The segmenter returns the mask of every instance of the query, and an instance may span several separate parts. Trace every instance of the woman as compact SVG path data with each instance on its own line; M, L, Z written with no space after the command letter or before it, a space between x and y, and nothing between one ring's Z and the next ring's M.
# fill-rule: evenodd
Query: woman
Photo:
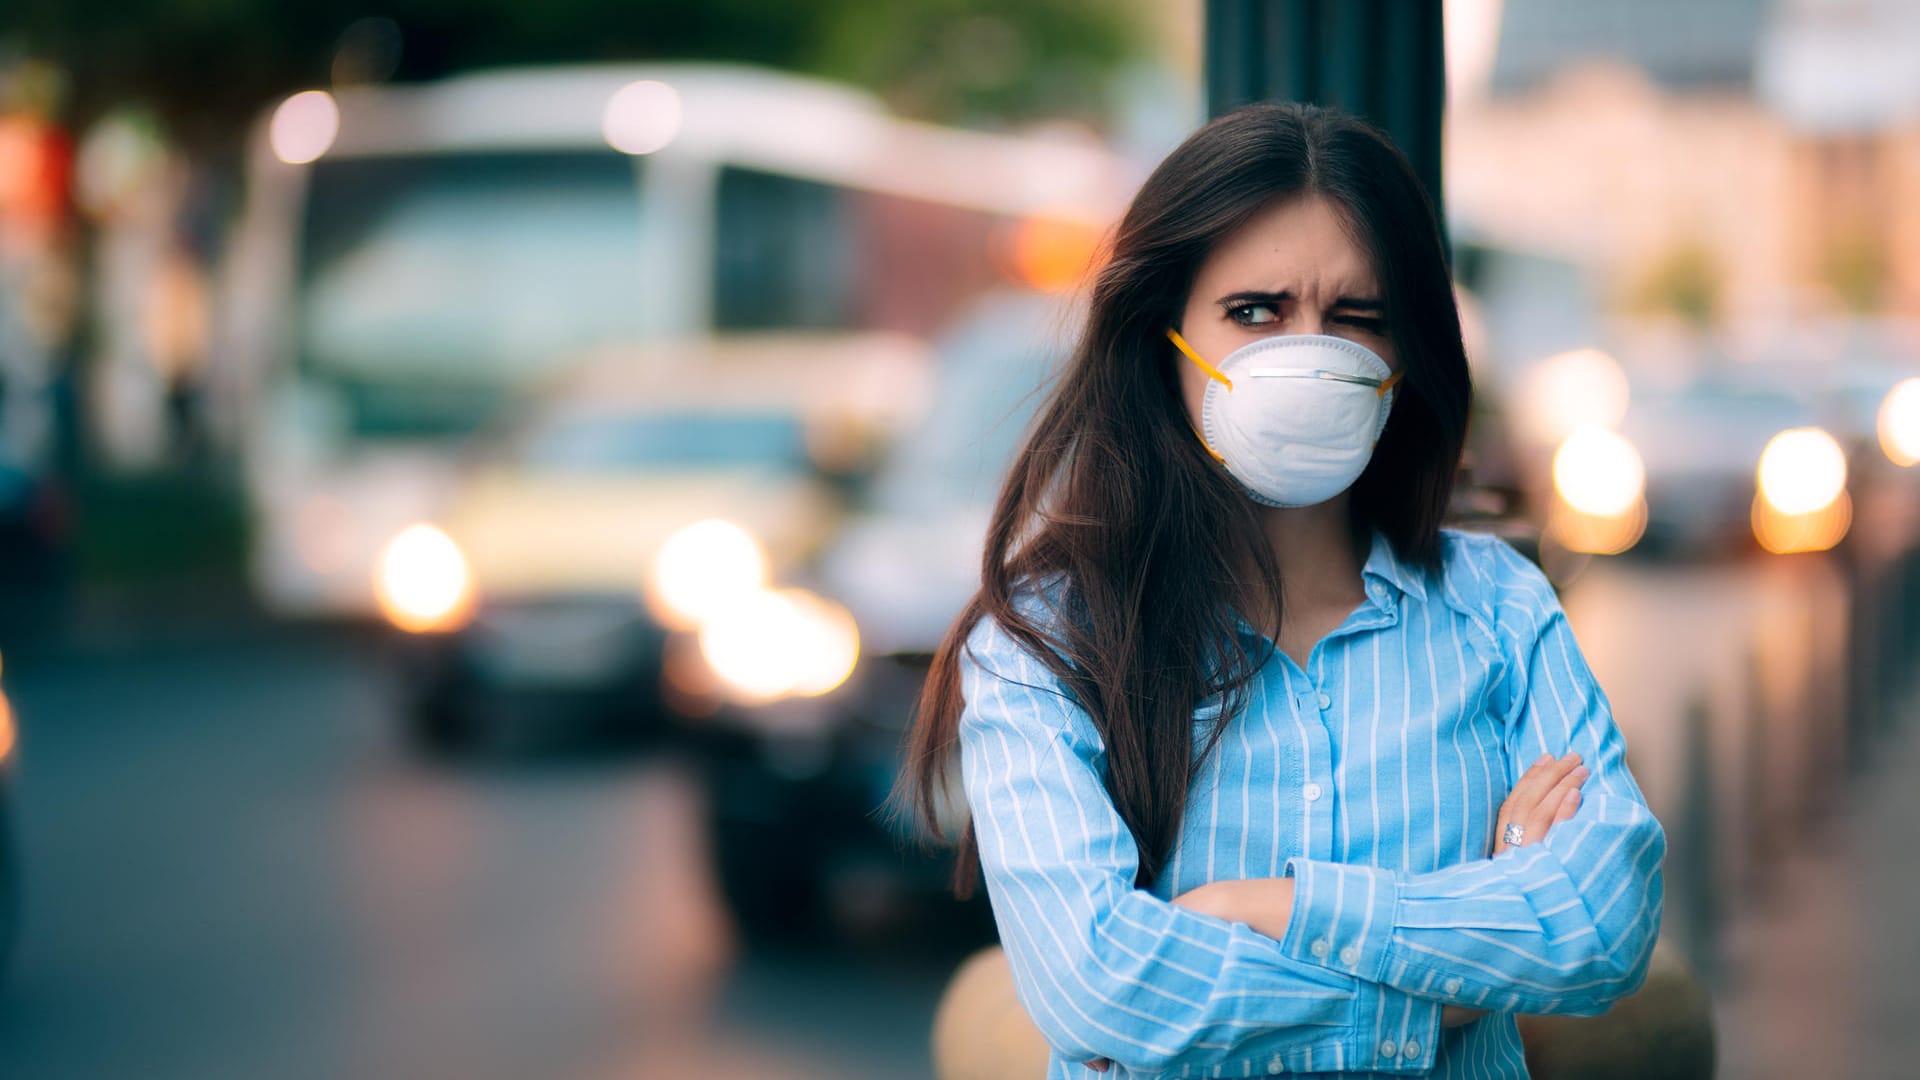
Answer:
M956 751L972 823L962 842L957 890L970 893L976 852L1021 1001L1053 1050L1049 1075L1241 1076L1299 1072L1525 1077L1516 1013L1597 1013L1641 983L1660 922L1664 836L1624 763L1622 740L1545 577L1501 540L1440 528L1463 446L1471 394L1459 323L1433 211L1405 160L1373 127L1311 106L1256 105L1214 120L1170 155L1139 191L1094 282L1085 332L1006 480L990 527L981 588L936 655L910 744L913 805L932 825Z

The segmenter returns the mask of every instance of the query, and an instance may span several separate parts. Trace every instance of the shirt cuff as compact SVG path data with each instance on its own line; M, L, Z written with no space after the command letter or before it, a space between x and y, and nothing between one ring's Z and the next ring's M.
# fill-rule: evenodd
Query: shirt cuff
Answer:
M1438 1041L1441 1035L1443 1003L1433 999L1416 997L1384 984L1372 984L1362 987L1355 1028L1358 1039L1356 1062L1370 1062L1367 1066L1373 1072L1424 1075L1431 1071L1436 1063Z
M1376 867L1317 861L1295 856L1286 862L1284 875L1296 879L1293 909L1281 947L1290 957L1374 983L1383 981L1398 901L1398 888L1392 871Z

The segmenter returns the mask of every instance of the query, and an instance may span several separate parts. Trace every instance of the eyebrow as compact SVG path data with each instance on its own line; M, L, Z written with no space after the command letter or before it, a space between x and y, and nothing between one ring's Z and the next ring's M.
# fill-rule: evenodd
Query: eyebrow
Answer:
M1277 292L1257 291L1241 291L1219 298L1216 303L1222 307L1230 307L1237 304L1255 302L1280 302L1296 299L1292 291ZM1382 300L1348 296L1340 296L1331 307L1378 313L1384 312L1385 306Z

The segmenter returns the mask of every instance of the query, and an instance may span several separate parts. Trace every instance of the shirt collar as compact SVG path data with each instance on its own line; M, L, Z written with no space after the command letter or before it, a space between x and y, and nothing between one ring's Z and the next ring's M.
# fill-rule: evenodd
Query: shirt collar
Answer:
M1395 555L1391 542L1376 528L1372 534L1372 544L1370 553L1362 569L1363 580L1383 581L1395 587L1399 592L1423 601L1427 598L1424 576L1418 569L1405 564Z

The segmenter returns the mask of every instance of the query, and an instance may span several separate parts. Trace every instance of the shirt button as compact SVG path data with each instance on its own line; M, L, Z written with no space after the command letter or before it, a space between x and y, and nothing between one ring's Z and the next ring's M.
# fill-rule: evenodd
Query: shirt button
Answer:
M1323 692L1318 694L1316 701L1318 706L1322 711L1330 708L1331 701L1330 696Z
M1446 981L1444 988L1445 992L1450 995L1458 993L1461 987L1461 980L1457 978L1451 978Z
M1346 947L1341 951L1340 956L1341 960L1349 966L1353 966L1357 965L1360 959L1360 951L1357 946L1350 945Z
M1329 953L1331 949L1330 943L1324 939L1313 941L1310 947L1311 953L1317 958L1325 958Z
M1391 1058L1397 1054L1398 1048L1396 1044L1392 1039L1382 1041L1380 1045L1380 1051L1382 1056Z
M1284 1072L1284 1064L1281 1058L1276 1056L1268 1063L1266 1072L1271 1075L1276 1075Z
M1420 1052L1419 1044L1415 1041L1408 1041L1402 1045L1402 1055L1408 1059L1412 1059L1418 1057Z
M1310 782L1303 787L1302 793L1304 798L1310 802L1316 801L1322 796L1322 789L1320 785Z

